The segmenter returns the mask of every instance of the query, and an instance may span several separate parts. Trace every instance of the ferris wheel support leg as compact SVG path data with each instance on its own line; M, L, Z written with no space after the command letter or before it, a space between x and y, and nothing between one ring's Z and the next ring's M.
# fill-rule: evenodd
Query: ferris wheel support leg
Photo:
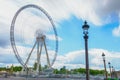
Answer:
M39 42L37 42L37 68L36 71L38 75L39 73L39 58L40 60L39 55Z
M40 60L42 49L42 43L40 46L40 42L38 42L37 47L37 69L36 70L37 74L40 74L41 63Z
M27 66L29 60L34 49L37 43L37 41L36 41L32 49L29 54L27 59L24 65L25 66Z
M22 72L25 72L26 70L26 75L28 75L29 70L27 66L28 62L33 51L37 43L37 41L36 41L30 53L29 54L27 59L23 67L23 68Z
M51 68L49 57L47 50L47 48L44 40L44 44L46 53L47 58L48 68Z
M41 44L39 56L39 65L40 71L42 70L41 67L41 59L40 58L41 58L42 46L44 44Z

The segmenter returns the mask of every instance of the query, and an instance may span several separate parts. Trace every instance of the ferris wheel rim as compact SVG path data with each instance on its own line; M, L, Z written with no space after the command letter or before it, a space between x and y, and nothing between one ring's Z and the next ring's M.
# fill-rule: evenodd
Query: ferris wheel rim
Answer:
M25 63L20 56L16 46L14 34L14 30L15 24L17 18L21 11L22 12L24 9L29 8L34 8L40 10L47 18L51 24L54 32L55 38L56 39L55 42L56 46L55 44L55 54L53 60L51 61L51 65L52 67L56 59L58 50L58 38L57 33L54 22L53 21L51 17L47 12L48 11L46 11L41 7L33 4L29 4L27 5L26 5L20 8L15 14L12 21L10 29L10 39L12 48L15 55L18 61L21 65L25 67L27 65L24 65Z

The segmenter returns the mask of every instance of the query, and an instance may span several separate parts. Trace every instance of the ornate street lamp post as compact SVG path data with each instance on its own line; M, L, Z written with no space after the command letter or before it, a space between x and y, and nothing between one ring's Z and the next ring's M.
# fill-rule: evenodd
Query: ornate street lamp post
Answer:
M112 65L112 78L114 78L114 69Z
M105 58L105 54L103 52L102 55L104 64L105 72L106 80L108 79L107 74L106 65Z
M84 36L83 37L85 41L85 53L86 65L86 80L89 80L89 63L88 50L88 34L89 24L88 26L86 21L85 21L83 26L82 27Z
M110 76L112 79L111 68L111 63L109 61L108 63L110 71Z
M112 78L117 78L117 74L114 67L112 65Z

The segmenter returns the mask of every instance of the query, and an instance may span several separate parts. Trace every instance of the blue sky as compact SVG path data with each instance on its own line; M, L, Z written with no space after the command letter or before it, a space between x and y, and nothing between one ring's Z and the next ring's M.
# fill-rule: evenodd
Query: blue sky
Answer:
M119 49L120 41L120 7L119 5L120 1L118 0L99 0L101 1L95 0L57 0L59 1L53 0L35 0L37 1L29 0L24 1L18 0L1 0L0 10L0 66L4 66L13 64L16 65L20 65L15 57L11 47L9 38L10 36L9 31L10 33L10 26L14 15L22 6L30 4L34 4L39 6L46 10L52 18L56 27L59 39L59 47L57 55L58 55L55 64L52 66L55 68L60 68L64 66L65 66L70 69L73 68L85 67L84 43L82 25L83 25L85 20L87 20L89 27L90 25L89 32L89 37L88 41L89 55L90 68L99 69L103 69L103 63L101 55L103 51L106 55L106 59L107 63L110 61L113 66L119 71L120 67L118 64L120 64L120 47ZM18 23L16 23L16 32L19 45L17 46L20 50L22 49L26 49L21 52L21 53L23 60L27 54L24 53L29 52L31 48L31 47L26 46L22 43L19 43L20 37L21 39L20 35L22 35L25 41L29 45L33 44L34 42L33 35L34 37L34 29L38 27L33 27L30 25L41 26L42 26L41 29L45 31L48 31L48 27L46 27L51 25L45 16L40 11L40 15L38 15L36 10L32 9L30 9L34 11L30 13L27 10L20 14L23 17L19 17ZM35 58L31 58L31 63L28 64L32 65L35 60ZM55 39L51 36L53 35L47 35L49 39L53 40ZM28 26L24 27L24 31L22 25ZM21 31L23 31L24 32L22 34ZM49 44L49 41L46 43ZM32 55L35 56L35 54ZM11 57L8 56L11 55ZM40 20L41 22L38 21ZM52 40L51 43L53 42Z

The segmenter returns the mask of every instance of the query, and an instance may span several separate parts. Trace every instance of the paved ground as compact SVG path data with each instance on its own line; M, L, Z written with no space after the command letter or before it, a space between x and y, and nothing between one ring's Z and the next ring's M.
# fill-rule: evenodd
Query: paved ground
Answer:
M29 79L21 78L0 78L0 80L81 80L79 79L65 79L53 78L27 78Z
M28 78L28 79L21 77L10 77L6 78L0 78L0 80L86 80L84 79L76 79L64 78ZM102 79L89 79L92 80L104 80Z

